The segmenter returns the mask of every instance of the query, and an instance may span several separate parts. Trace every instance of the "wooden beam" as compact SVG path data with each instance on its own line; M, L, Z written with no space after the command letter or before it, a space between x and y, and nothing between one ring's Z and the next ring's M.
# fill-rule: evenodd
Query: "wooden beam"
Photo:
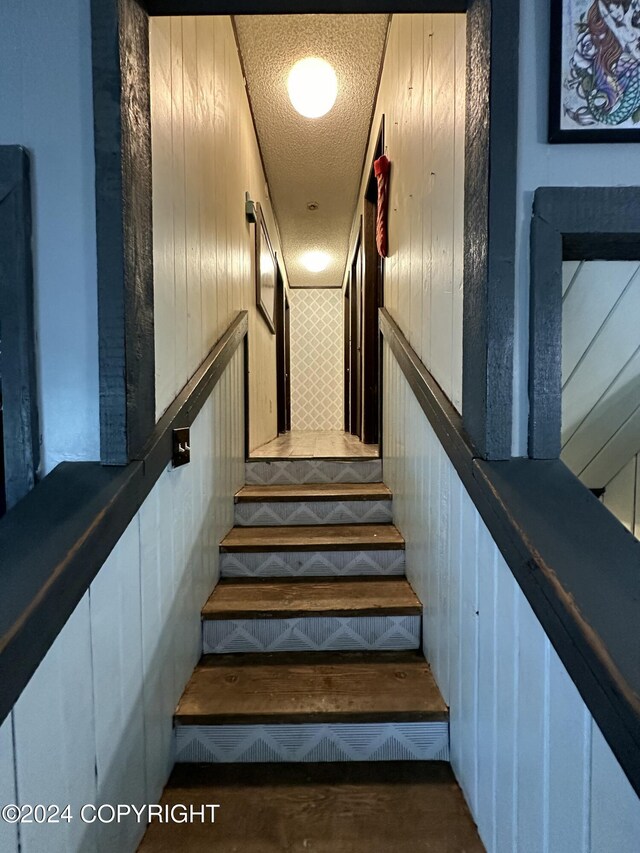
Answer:
M482 457L490 459L509 459L512 446L513 360L516 226L519 4L510 0L471 0L467 14L467 74L465 152L464 290L463 329L463 376L462 409L465 427Z
M155 425L155 351L154 346L150 98L148 28L148 15L135 0L92 0L92 33L97 236L101 459L104 464L124 465L138 453Z
M35 358L35 329L34 325L30 170L29 158L25 149L19 146L0 146L0 316L1 328L0 371L4 432L4 456L6 505L9 510L33 488L39 463L39 426Z
M466 11L469 0L299 0L295 3L290 0L144 0L144 5L150 15L237 15L260 14L294 14L411 13L446 13Z

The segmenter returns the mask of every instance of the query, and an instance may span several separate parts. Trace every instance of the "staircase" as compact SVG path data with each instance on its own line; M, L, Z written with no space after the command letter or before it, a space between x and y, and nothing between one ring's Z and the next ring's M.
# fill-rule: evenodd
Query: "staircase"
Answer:
M448 712L421 651L422 605L406 579L404 539L392 522L392 494L383 483L380 460L334 461L313 459L246 463L246 484L235 497L235 525L220 544L221 580L202 610L203 656L185 690L175 715L176 755L177 769L164 797L187 796L181 787L195 774L218 803L228 782L235 791L240 779L251 785L270 766L265 779L273 780L277 764L292 785L296 778L309 798L320 796L316 784L338 784L341 762L349 762L349 775L360 784L397 785L401 779L430 786L439 781L451 793L450 805L463 846L423 848L414 838L410 849L482 850L460 792L447 765L449 754ZM146 851L166 849L152 844L170 832L153 823L141 848ZM295 831L290 826L287 844L250 848L257 850L306 850L306 844L287 846ZM344 846L309 847L333 851L379 848ZM302 763L313 770L311 777L294 768ZM415 762L415 772L408 777L405 762ZM337 778L326 763L336 763ZM412 820L420 822L426 816L419 813Z

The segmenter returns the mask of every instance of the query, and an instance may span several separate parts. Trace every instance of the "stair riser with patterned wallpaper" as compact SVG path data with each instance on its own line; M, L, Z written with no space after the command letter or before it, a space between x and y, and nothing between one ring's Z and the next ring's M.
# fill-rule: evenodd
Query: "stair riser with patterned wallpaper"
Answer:
M421 642L421 617L412 615L400 616L381 615L377 616L324 616L275 619L207 620L203 621L203 650L205 654L221 654L243 652L323 651L370 651L419 649Z
M224 553L220 554L220 568L222 578L312 576L322 577L339 576L401 576L405 574L405 550L357 551L324 551L305 552Z
M382 480L382 463L380 459L355 460L351 461L323 459L313 459L278 460L268 461L250 461L245 464L245 483L252 485L260 485L322 483L374 483Z
M446 721L410 723L305 724L291 725L186 725L176 727L176 762L181 763L197 762L208 763L318 762L367 761L449 761L449 727Z
M392 500L358 500L356 501L290 501L278 503L271 502L239 503L235 505L235 524L239 526L281 526L323 524L390 523L392 519Z

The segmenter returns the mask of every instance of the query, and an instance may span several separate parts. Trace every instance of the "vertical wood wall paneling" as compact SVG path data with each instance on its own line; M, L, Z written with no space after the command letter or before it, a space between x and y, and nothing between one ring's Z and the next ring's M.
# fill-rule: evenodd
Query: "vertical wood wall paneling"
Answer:
M574 850L578 853L587 853L590 849L589 815L590 811L591 740L591 718L566 670L551 653L551 666L549 676L549 694L550 726L548 744L548 822L549 828L548 847L550 851Z
M144 677L141 628L140 549L139 516L135 516L91 586L89 592L95 725L95 757L97 802L106 804L131 803L139 807L147 801L145 765ZM141 835L139 825L131 821L95 823L98 851L133 849Z
M173 183L170 177L173 171L173 124L172 117L174 108L172 78L172 18L151 18L149 27L150 53L154 60L150 63L152 130L152 168L154 235L154 291L156 416L160 415L174 398L176 362L176 337L174 330L176 319L174 216L173 211Z
M545 738L548 716L547 688L546 681L548 670L546 657L548 641L541 630L534 614L523 596L518 597L520 638L518 665L520 673L517 708L518 812L518 850L524 853L538 853L546 849L547 831L545 790L547 749ZM505 643L508 638L500 638Z
M466 68L467 16L455 16L455 68L456 78L454 112L454 175L453 198L453 292L451 344L452 401L457 410L462 412L462 367L463 351L462 336L463 332L461 318L463 314L464 254L464 198L465 164L466 102L466 75L462 69Z
M411 36L410 67L408 101L410 118L407 125L409 148L407 152L407 163L409 174L414 176L414 183L409 192L409 277L410 309L409 314L416 326L416 338L421 344L423 316L422 289L424 258L423 246L422 195L418 190L420 185L426 182L426 176L420 169L424 163L423 140L424 116L424 67L425 63L424 34L425 15L410 15Z
M15 784L15 760L13 744L13 717L11 713L0 727L0 805L17 804L17 794ZM0 821L0 849L10 851L18 849L18 825L9 823L5 821Z
M462 367L462 296L464 197L466 27L464 15L441 14L437 15L393 15L366 161L371 162L382 115L386 116L385 151L392 163L389 206L389 256L385 262L385 304L413 346L457 408L461 409ZM354 251L368 174L365 174L351 236L350 251Z
M199 123L203 132L197 135L200 180L210 191L199 194L201 317L202 334L201 347L202 356L206 356L209 342L217 339L215 324L217 319L216 292L217 288L216 273L215 221L217 200L214 189L218 166L215 157L214 143L215 137L215 97L214 18L204 16L198 23L196 34Z
M197 19L193 17L182 17L182 35L184 118L185 193L186 203L185 216L187 287L187 355L188 375L192 374L204 357L202 342L202 283L200 273L201 235L200 228L200 190L202 179L199 141L204 129L202 118L203 109L200 104L198 80Z
M496 851L507 850L517 851L519 781L517 755L518 733L518 705L517 700L520 684L519 656L520 634L518 599L520 592L507 566L499 557L496 580L496 603L495 620L497 638L510 638L500 646L496 643L497 658L496 663L496 743L495 796L496 802L495 827L492 833Z
M606 491L602 501L607 507L636 538L640 538L640 454L636 454L614 478L606 484Z
M218 579L218 543L233 525L233 496L244 480L243 414L244 398L244 352L240 346L191 428L192 464L174 470L167 468L130 524L14 707L17 792L13 791L13 754L11 740L11 718L0 728L1 802L70 804L75 818L71 823L21 826L21 853L104 853L134 851L146 826L128 818L121 822L84 824L77 816L84 803L145 803L157 801L173 764L172 718L178 700L200 654L200 611ZM18 851L16 830L0 822L0 843L7 852Z
M640 802L596 727L591 716L527 602L419 406L386 342L384 346L385 481L394 492L394 518L407 540L407 575L424 604L424 649L450 710L451 752L452 764L489 853L508 851L603 853L635 850L640 832ZM403 419L392 416L402 410Z
M453 16L437 16L432 42L433 80L433 110L435 119L433 125L433 148L431 170L433 177L434 215L432 222L433 285L430 318L431 357L431 371L451 399L453 386L451 372L452 357L453 291L454 201L455 105L455 87L457 83L455 69L455 22Z
M99 850L95 830L78 819L80 808L86 803L96 802L95 760L96 752L89 594L87 593L70 618L14 707L15 743L18 797L19 804L55 803L70 806L74 820L58 824L23 824L20 828L21 853L69 853L74 850L92 853Z
M255 306L254 228L244 218L244 192L261 203L274 249L281 255L274 218L268 198L230 18L222 16L151 18L150 51L154 196L154 250L157 380L156 418L162 414L227 327L236 310L249 309L251 449L268 441L277 433L275 340Z
M172 553L173 525L164 523L163 502L171 500L167 488L168 477L164 476L158 482L141 508L139 514L140 537L141 621L143 667L144 673L145 770L146 776L145 786L150 803L156 801L161 794L162 786L172 767L172 715L175 709L174 698L179 694L180 686L173 660L176 645L174 636L176 588L172 560L168 558ZM173 511L170 501L165 511Z
M183 20L174 16L171 20L172 105L172 148L173 156L171 176L172 190L174 242L175 300L174 329L176 353L174 384L166 404L168 405L188 379L189 373L188 352L187 279L186 238L186 180L184 108L183 27ZM163 283L159 281L154 283L156 291L163 287ZM154 64L155 56L151 53L151 68ZM156 118L152 113L152 127ZM163 341L158 339L158 345L162 347Z
M433 220L433 179L431 166L433 159L433 60L432 52L433 38L433 15L425 15L423 21L423 72L424 76L423 91L422 156L424 193L420 204L423 235L421 302L422 300L420 343L423 359L431 360L431 343L428 326L431 315L431 304L433 265L432 253L427 248L432 246L433 236L432 224Z
M592 853L611 851L618 853L635 853L640 835L640 810L638 798L630 787L626 778L611 752L595 721L592 725L591 752L591 782L590 799L591 809L589 833Z
M497 586L497 553L492 538L483 524L479 524L478 535L478 588L477 592L478 608L477 622L478 626L478 663L477 734L476 745L477 751L478 804L477 809L480 830L483 837L487 839L489 848L495 849L497 830L497 755L498 751L497 706L499 699L497 692L497 659L501 651L498 645L496 614ZM443 585L447 586L447 580L443 577ZM451 476L456 476L451 468Z

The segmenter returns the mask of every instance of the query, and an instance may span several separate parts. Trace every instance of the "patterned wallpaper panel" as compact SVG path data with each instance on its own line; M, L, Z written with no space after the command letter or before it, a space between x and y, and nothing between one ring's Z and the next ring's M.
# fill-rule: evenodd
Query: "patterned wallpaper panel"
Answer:
M292 429L312 431L319 430L343 430L343 298L341 289L308 289L290 290L291 332L291 365Z

